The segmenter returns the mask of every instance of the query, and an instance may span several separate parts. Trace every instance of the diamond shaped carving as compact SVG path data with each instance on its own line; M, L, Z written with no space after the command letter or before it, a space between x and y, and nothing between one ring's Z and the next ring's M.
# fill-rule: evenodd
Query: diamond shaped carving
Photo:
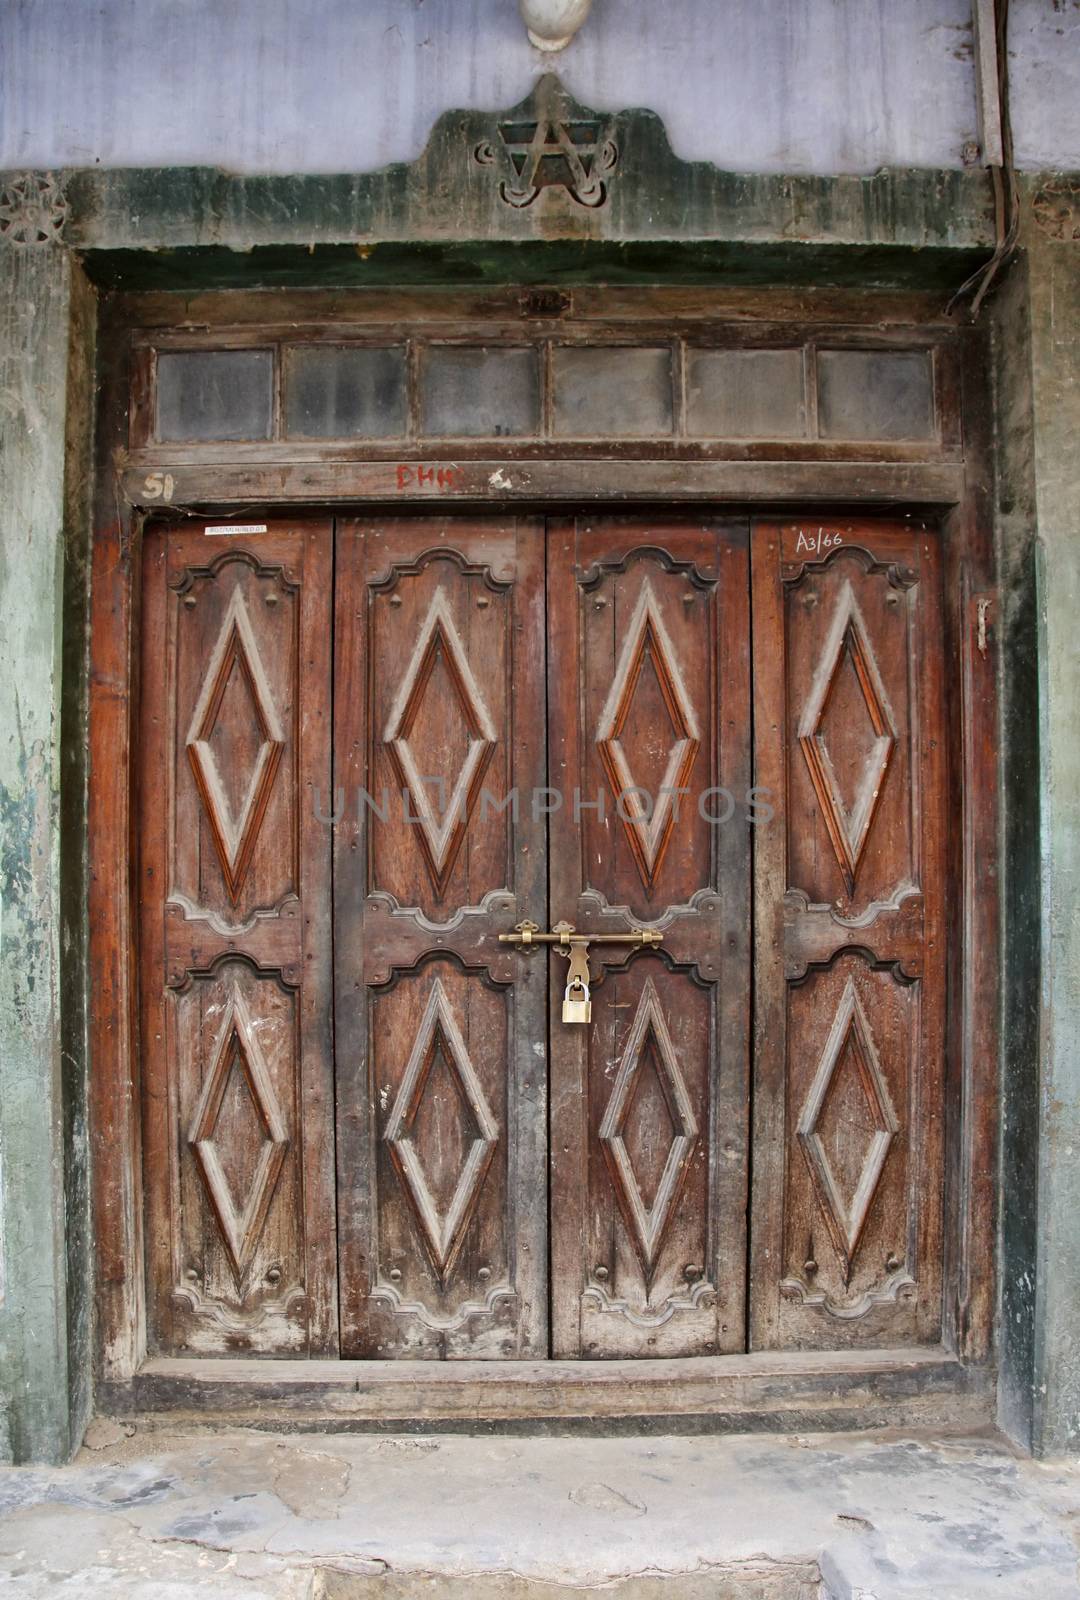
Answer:
M619 1065L616 1080L600 1126L599 1137L628 1227L647 1280L652 1275L698 1135L698 1126L653 978L645 981ZM650 1205L645 1202L645 1176L636 1174L627 1144L630 1118L635 1114L640 1074L654 1071L670 1117L671 1141Z
M498 1140L498 1130L443 985L437 978L432 986L406 1068L384 1133L397 1173L410 1200L427 1247L440 1278L445 1281L457 1258ZM434 1065L440 1060L452 1075L473 1135L459 1173L437 1187L449 1192L449 1201L439 1204L434 1175L427 1174L413 1136L422 1102L432 1088Z
M797 1132L847 1284L852 1265L891 1146L900 1129L886 1087L875 1042L853 977L849 976L812 1085L797 1126ZM840 1171L826 1146L824 1132L829 1123L843 1124L842 1135L848 1148ZM845 1114L845 1103L859 1114ZM833 1138L834 1151L840 1139Z
M686 786L701 743L697 720L682 678L674 648L650 581L644 580L595 735L600 758L614 796L622 798L620 814L640 875L647 888L654 886L678 811L678 790ZM672 736L658 790L655 794L632 773L621 737L633 714L635 697L647 664L651 669L660 688Z
M240 585L235 586L205 676L186 740L190 763L208 817L228 893L234 903L240 896L284 748L284 737ZM212 741L234 673L239 673L252 719L252 732L258 743L249 774L229 774L243 797L235 813Z
M234 984L215 1047L213 1063L206 1077L188 1138L238 1283L243 1278L263 1231L289 1143L266 1063L245 1001L238 987ZM232 1074L240 1073L262 1140L247 1196L233 1195L218 1145L219 1121Z
M425 860L437 894L444 893L468 827L497 738L494 722L471 668L443 586L436 590L382 735L411 799ZM441 662L467 731L466 749L458 771L448 781L440 775L424 771L424 751L414 749L411 741L436 665ZM436 808L431 779L441 777L448 794L444 811Z
M859 863L874 819L896 743L896 730L886 693L851 582L844 582L811 693L800 723L798 737L836 857L849 894L853 894ZM865 712L866 741L860 768L839 773L828 746L829 725L845 676L852 675L856 697Z

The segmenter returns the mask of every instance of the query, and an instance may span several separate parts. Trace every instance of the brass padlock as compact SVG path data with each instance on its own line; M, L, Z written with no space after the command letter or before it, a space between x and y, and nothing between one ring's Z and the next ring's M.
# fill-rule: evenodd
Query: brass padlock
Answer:
M562 1010L562 1019L564 1023L588 1024L591 1020L591 1002L589 986L581 978L572 976L565 989Z

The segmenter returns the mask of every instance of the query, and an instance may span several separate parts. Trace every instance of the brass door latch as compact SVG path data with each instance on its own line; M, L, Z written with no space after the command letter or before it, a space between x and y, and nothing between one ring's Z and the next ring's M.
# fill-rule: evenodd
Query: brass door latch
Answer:
M645 929L614 933L584 934L576 933L570 924L560 921L551 932L541 932L537 924L527 920L518 924L514 932L499 934L500 942L513 943L526 947L542 944L553 946L558 953L568 959L568 971L562 1009L562 1021L583 1024L591 1021L591 977L588 961L588 944L609 944L618 943L649 947L660 946L663 936L655 930Z

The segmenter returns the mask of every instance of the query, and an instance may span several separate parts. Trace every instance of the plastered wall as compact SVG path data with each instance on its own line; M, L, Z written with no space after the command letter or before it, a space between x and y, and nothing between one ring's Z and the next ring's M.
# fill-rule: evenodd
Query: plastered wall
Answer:
M416 157L438 112L450 107L501 108L524 96L547 61L529 45L514 0L229 0L98 0L9 0L0 19L0 166L215 164L246 172L352 171ZM883 166L956 167L977 130L970 0L595 0L593 14L573 45L554 59L560 74L582 102L615 109L643 103L662 115L678 153L739 171L861 173ZM1034 166L1080 166L1080 9L1074 0L1013 0L1019 153Z

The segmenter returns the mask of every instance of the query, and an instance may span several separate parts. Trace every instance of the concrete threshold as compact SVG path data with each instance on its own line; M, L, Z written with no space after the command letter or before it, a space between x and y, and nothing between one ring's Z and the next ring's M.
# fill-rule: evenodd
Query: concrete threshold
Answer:
M827 1600L816 1564L751 1562L726 1568L712 1567L697 1573L676 1575L642 1574L616 1579L600 1588L570 1589L564 1584L542 1582L511 1574L472 1575L456 1578L387 1573L379 1578L319 1572L312 1589L312 1600L572 1600L575 1593L603 1594L604 1600Z
M583 1592L627 1600L1080 1600L1075 1531L1080 1528L1080 1463L1022 1459L996 1434L880 1433L525 1438L500 1435L287 1434L231 1427L141 1431L138 1421L95 1421L77 1461L67 1468L0 1468L0 1596L39 1600L66 1593L122 1600L412 1600L567 1600Z

